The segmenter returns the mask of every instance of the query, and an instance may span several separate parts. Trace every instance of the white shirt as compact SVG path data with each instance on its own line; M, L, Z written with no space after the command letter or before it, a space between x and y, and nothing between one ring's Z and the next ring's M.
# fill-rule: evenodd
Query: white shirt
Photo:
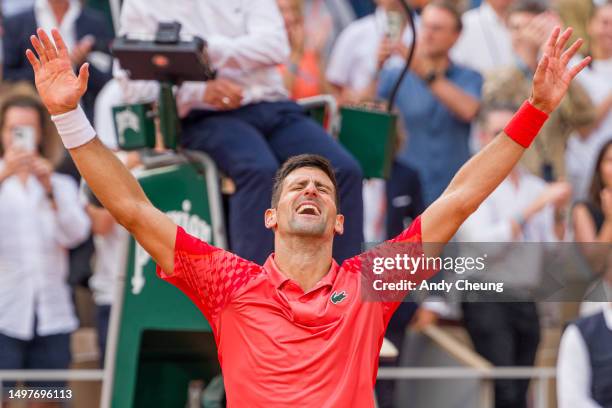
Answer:
M574 134L568 141L565 158L568 177L574 188L574 195L577 200L586 198L591 182L596 159L602 145L608 140L612 139L612 111L610 111L597 129L592 132L586 140ZM612 92L612 58L607 60L595 60L577 76L577 80L587 92L595 105L601 104ZM578 62L577 58L572 60L572 65Z
M377 60L378 48L387 31L387 14L383 8L378 7L374 13L366 16L350 24L340 35L331 53L326 74L327 80L332 84L353 89L358 91L364 89L372 82L377 72ZM404 45L412 44L412 33L410 29L405 29L402 38Z
M455 62L473 69L483 74L487 71L504 66L513 65L514 61L510 34L504 22L487 2L483 2L481 6L465 12L462 17L463 29L459 39L450 52L451 59Z
M34 317L37 316L36 333L41 336L69 332L77 328L78 322L74 312L69 288L66 282L69 267L67 249L76 246L86 238L89 232L90 222L79 201L76 183L69 176L53 174L51 179L57 210L53 211L42 186L35 177L30 176L25 185L15 176L10 177L0 184L0 251L0 332L8 336L29 341L34 335ZM0 160L0 169L3 164Z
M483 256L483 252L487 254L486 275L475 275L476 278L483 278L489 281L505 282L507 287L518 289L525 288L533 288L539 282L542 265L543 249L541 245L512 245L513 242L539 242L548 243L557 241L554 231L554 210L549 205L530 218L524 225L522 235L515 239L512 235L511 221L533 202L546 188L546 184L542 179L518 168L518 186L507 177L463 224L456 236L458 242L488 243L484 247L476 248L461 245L462 250L470 251L474 249L479 253L475 256ZM516 273L522 270L526 273Z
M81 12L81 3L77 0L70 0L68 10L62 20L61 24L58 24L57 20L47 0L35 0L34 6L35 18L38 25L48 33L54 28L57 28L60 32L68 49L71 50L77 42L76 27L75 23Z
M569 325L562 336L559 351L557 366L557 386L558 408L600 408L602 407L591 398L591 377L592 373L588 350L584 340L578 328L574 325ZM612 306L608 303L608 307L604 309L604 314L606 325L612 331Z
M181 36L200 36L208 42L208 52L213 66L218 72L218 76L232 80L243 87L243 105L263 101L275 101L287 99L287 93L277 66L288 59L289 47L284 24L275 0L179 0L171 2L164 0L126 0L122 7L119 35L127 34L152 38L160 21L179 21L182 25ZM205 82L188 82L182 85L177 95L177 102L183 114L191 108L212 109L202 102L205 88ZM124 87L124 96L127 103L139 100L151 100L157 97L158 88L156 83L138 81L126 82L126 74L117 70L117 77L121 79Z
M94 302L98 305L112 305L115 297L115 291L119 277L126 267L127 252L129 237L129 233L120 224L115 224L109 233L102 235L98 234L94 235L94 240L96 255L96 260L94 266L94 273L89 281L89 285L93 292Z

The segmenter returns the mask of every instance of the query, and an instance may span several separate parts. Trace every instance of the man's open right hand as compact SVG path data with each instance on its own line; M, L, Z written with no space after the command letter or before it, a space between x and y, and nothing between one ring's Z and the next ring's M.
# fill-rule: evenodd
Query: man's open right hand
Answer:
M39 28L36 36L29 37L38 57L30 49L26 50L26 55L34 70L36 87L43 102L52 115L57 115L74 110L77 106L80 99L86 90L89 73L88 69L89 65L85 63L80 67L78 76L74 73L67 48L57 28L51 31L55 44L51 41L45 32Z

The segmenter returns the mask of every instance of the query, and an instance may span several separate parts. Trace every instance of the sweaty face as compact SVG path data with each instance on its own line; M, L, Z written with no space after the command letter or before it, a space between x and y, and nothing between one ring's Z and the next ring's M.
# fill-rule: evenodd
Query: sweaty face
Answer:
M342 215L337 215L334 186L328 176L322 171L316 168L304 167L294 171L285 178L277 208L270 210L266 213L266 224L268 228L276 227L276 231L283 234L302 236L321 237L328 235L333 236L334 231L341 233ZM276 217L271 224L269 216Z

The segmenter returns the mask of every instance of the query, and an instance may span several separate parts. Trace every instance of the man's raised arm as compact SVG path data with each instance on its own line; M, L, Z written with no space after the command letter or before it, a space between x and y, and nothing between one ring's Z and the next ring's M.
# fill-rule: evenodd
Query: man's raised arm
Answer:
M561 34L558 26L549 37L544 54L538 65L534 77L531 97L515 115L513 119L503 132L472 158L460 169L444 192L423 214L421 220L423 242L434 243L447 243L461 225L497 187L508 175L536 135L548 116L559 104L566 93L571 81L590 61L589 56L570 69L566 66L582 44L581 38L564 52L564 48L572 32L570 27Z
M176 233L176 225L164 214L155 208L149 201L138 183L127 168L95 136L95 132L77 104L86 90L89 73L87 63L80 67L78 76L74 74L66 46L57 30L51 30L56 47L43 30L37 29L38 37L32 35L31 42L39 58L30 50L26 50L26 55L34 70L36 87L43 102L52 116L64 143L75 163L79 171L99 200L118 222L124 226L163 269L167 273L172 273L174 266L174 249Z

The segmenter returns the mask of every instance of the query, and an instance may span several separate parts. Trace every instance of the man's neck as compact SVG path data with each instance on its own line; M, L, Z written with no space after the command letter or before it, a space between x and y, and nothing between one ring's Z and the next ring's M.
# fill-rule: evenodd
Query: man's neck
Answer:
M593 44L592 55L595 60L604 60L611 59L612 57L612 49L606 49L602 47L600 47L595 44Z
M58 24L59 25L68 11L70 6L69 2L65 1L56 1L51 0L49 3L50 8L53 13Z
M438 72L446 72L450 65L450 60L447 53L442 55L436 56L430 56L429 59L430 64L432 69Z
M488 1L486 3L488 4L495 13L499 19L504 20L505 20L507 12L507 8L502 8Z
M275 251L274 260L281 273L298 283L305 292L313 287L326 275L330 268L332 263L332 252L333 240L327 242L301 237L295 237L280 239L278 236L275 240Z

